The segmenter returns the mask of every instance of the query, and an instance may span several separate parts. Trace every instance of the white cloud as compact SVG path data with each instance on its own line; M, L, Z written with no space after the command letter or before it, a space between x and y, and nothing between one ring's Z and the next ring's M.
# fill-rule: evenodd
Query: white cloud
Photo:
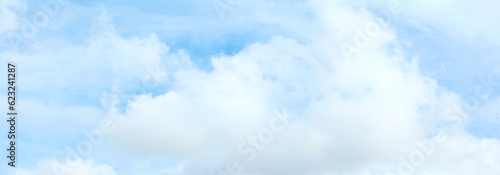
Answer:
M9 32L11 32L20 28L19 20L19 16L18 12L20 11L24 11L26 7L24 6L26 6L23 1L7 0L3 0L5 1L0 2L0 22L2 25L2 27L0 27L0 36L4 36Z
M55 160L48 159L43 161L42 161L37 165L36 169L30 170L20 168L15 170L11 175L55 175L59 174L76 175L117 175L111 166L105 165L97 165L91 160L85 160L77 167L73 168L67 167L63 167L66 162L59 162Z
M484 41L487 43L499 44L500 36L497 31L500 29L500 25L494 22L497 17L500 16L500 12L497 10L500 5L498 2L482 1L468 1L446 0L442 0L440 1L418 1L408 2L408 6L413 8L405 8L405 13L411 18L437 28L443 33L451 36L462 42L479 41L479 42ZM423 10L427 13L422 13Z
M193 69L174 72L175 78L171 91L164 95L153 98L144 96L130 103L124 123L120 124L113 136L120 145L134 145L127 149L147 155L173 156L180 160L189 162L181 174L199 174L223 169L227 160L235 159L244 165L245 172L253 174L335 174L340 173L361 174L378 164L389 164L386 172L397 172L399 156L405 156L415 149L414 141L431 137L432 128L445 121L444 117L453 106L461 103L457 96L439 87L433 80L420 75L416 61L409 62L399 54L388 54L386 44L397 43L391 31L383 28L381 34L355 58L348 61L336 47L339 36L348 40L355 37L354 29L374 19L368 12L345 9L335 3L316 1L312 5L319 10L318 17L325 32L315 34L318 38L307 44L300 44L292 39L274 37L269 42L250 45L236 55L212 58L213 71L205 72ZM258 158L250 163L245 163L245 155L236 154L239 143L259 130L272 116L271 109L279 109L285 106L302 108L292 109L295 121L263 151L258 153ZM474 166L465 166L470 162L461 162L464 167L463 172L452 169L447 164L450 159L416 167L418 174L445 173L452 172L457 174L479 170L492 162L477 162L485 157L484 152L478 152ZM455 139L470 138L462 128L450 134L454 137L443 146L459 144ZM473 147L482 145L494 148L500 146L496 141L486 142L474 139L464 141ZM436 157L459 156L463 150L458 149L434 153ZM484 174L496 174L498 169L484 170Z
M96 24L96 34L83 45L70 45L62 41L49 40L33 47L36 54L2 53L6 56L18 57L25 66L26 91L37 92L41 88L55 87L59 90L70 88L88 89L96 86L103 89L116 85L121 88L132 80L144 79L141 68L160 65L164 68L165 74L160 75L162 83L168 83L169 92L158 96L140 95L130 101L124 114L125 119L116 123L116 130L107 137L98 153L107 152L101 158L114 165L127 168L130 163L118 159L153 159L166 156L178 162L168 174L204 174L224 169L226 163L233 159L239 161L246 174L361 174L367 172L371 174L398 173L399 157L406 156L416 149L414 141L431 138L435 127L448 131L449 139L445 143L436 145L436 151L427 157L422 165L416 167L416 174L470 174L477 171L483 174L499 174L500 170L493 166L500 161L499 143L498 139L477 139L463 132L467 117L460 123L449 123L445 116L453 109L466 116L457 105L462 103L458 96L439 86L434 80L420 74L416 58L409 61L404 57L404 51L388 45L398 45L398 39L391 29L380 27L380 34L369 38L370 42L351 59L345 58L338 45L344 42L353 43L359 33L356 29L366 32L366 24L375 19L369 12L350 8L341 2L328 2L316 0L306 4L306 7L296 7L294 3L264 3L256 0L249 8L242 8L241 14L255 13L248 24L261 23L277 24L300 38L276 36L265 42L251 44L236 54L214 56L211 60L213 71L202 71L193 67L188 53L184 51L169 53L168 47L160 41L155 34L141 37L125 38L117 34L110 22L111 18L105 14L99 17L101 23ZM293 120L286 130L275 134L274 140L264 150L257 152L256 160L246 163L247 154L238 154L240 144L266 127L274 116L272 111L288 107ZM115 174L110 166L95 165L90 161L86 161L77 172L83 174ZM104 106L112 108L107 115L114 117L122 115L113 110L119 91L103 98ZM309 17L287 19L288 9L302 9ZM48 173L52 171L43 167L56 161L43 161L39 172ZM93 111L93 108L71 108L70 112ZM31 105L45 111L54 111L42 105ZM18 173L37 173L38 171L22 170ZM239 25L246 22L229 21ZM102 115L97 109L93 115ZM459 126L455 131L451 126Z

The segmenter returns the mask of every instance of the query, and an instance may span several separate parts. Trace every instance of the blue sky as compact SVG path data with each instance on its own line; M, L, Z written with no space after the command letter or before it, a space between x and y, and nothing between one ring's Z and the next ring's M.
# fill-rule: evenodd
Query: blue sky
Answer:
M2 64L13 60L19 64L19 160L16 169L0 165L0 171L12 174L160 174L178 175L207 174L228 171L226 167L233 160L239 163L241 174L255 175L286 174L316 175L325 174L402 174L405 160L414 174L498 174L500 161L500 70L499 66L500 26L496 21L500 15L498 2L445 0L433 1L380 0L374 1L317 0L301 1L229 0L145 1L131 0L118 2L45 0L35 1L0 1L0 56ZM292 121L281 131L276 131L265 149L255 149L257 157L252 162L245 159L249 154L240 150L249 137L265 132L269 123L275 121L274 111L287 111ZM33 36L26 36L26 26L42 19L34 18L37 14L47 14L47 20ZM433 143L432 151L415 164L411 155L425 151L417 143ZM93 144L85 133L99 131L103 138ZM92 150L86 155L77 150L84 143L91 143ZM109 133L101 129L102 121L111 121L113 128ZM52 15L42 6L49 3L58 7ZM439 143L436 131L443 131L447 139ZM23 38L19 46L12 42L12 35ZM345 45L356 50L346 58ZM76 151L79 158L72 157L68 148ZM359 45L360 31L366 45ZM217 7L231 8L221 14ZM0 143L7 143L7 139L1 136ZM7 127L4 121L0 128Z

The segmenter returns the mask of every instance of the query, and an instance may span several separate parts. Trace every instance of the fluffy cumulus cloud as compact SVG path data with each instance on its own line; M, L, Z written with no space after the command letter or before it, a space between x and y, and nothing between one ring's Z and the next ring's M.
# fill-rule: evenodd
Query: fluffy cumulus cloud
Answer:
M45 145L42 149L53 149L55 156L45 155L36 166L18 169L11 174L122 174L176 174L180 175L215 174L273 175L278 174L304 175L365 174L373 175L416 174L428 175L435 174L500 174L500 141L495 138L478 138L467 132L470 108L460 95L448 90L433 79L421 73L418 58L406 53L395 29L370 11L341 1L312 0L305 2L271 2L253 1L230 13L248 17L246 22L237 22L227 18L231 24L278 25L284 35L274 34L259 42L248 43L243 49L231 54L219 54L209 57L211 70L200 69L186 50L171 51L157 34L126 37L114 28L112 16L103 10L92 30L93 34L81 44L75 44L62 39L47 39L29 48L32 53L4 52L0 55L18 58L26 70L23 81L27 84L24 91L29 94L39 93L42 87L63 91L71 97L57 96L58 102L44 100L45 96L34 96L24 103L45 113L40 115L28 113L27 118L44 123L41 119L32 116L48 117L52 124L71 126L50 128L36 127L27 131L32 138L43 138L35 132L42 129L54 133L65 131L70 147L79 156L68 156L67 147ZM91 101L86 106L79 103L61 104L73 101L72 97L88 96L101 101L102 109L96 108ZM423 16L416 20L442 29L443 22L452 17L430 18ZM440 1L440 3L413 2L415 7L458 3ZM95 124L94 135L80 134L76 127L90 128ZM478 32L486 36L495 32L469 30L469 34L459 31L452 36L463 34L471 36ZM495 100L485 107L487 115L494 113ZM81 146L86 140L93 148L85 154ZM102 126L103 119L110 122L112 130L105 131ZM416 12L410 10L404 13L396 12L404 17ZM63 108L63 114L57 115L54 108ZM460 26L464 23L456 20L449 25ZM286 10L301 10L297 14ZM288 13L295 19L286 19ZM487 123L495 122L484 118Z
M142 96L130 103L125 114L127 118L119 126L112 139L121 144L130 146L130 150L143 151L144 147L149 148L144 154L172 156L182 162L185 167L179 174L198 174L219 170L226 170L226 163L235 160L247 174L333 174L392 173L397 174L414 171L419 174L461 172L473 171L498 172L493 166L499 159L491 158L486 162L464 161L459 164L475 164L465 171L449 166L448 160L417 162L428 157L414 156L414 152L422 151L419 146L437 137L433 129L439 126L446 130L451 109L460 101L457 96L439 87L435 81L419 74L417 61L405 59L399 50L390 50L389 45L398 42L392 31L383 28L373 41L354 58L348 60L337 46L338 38L357 39L356 26L363 30L375 30L364 25L376 19L367 12L346 9L337 4L318 1L310 4L317 13L318 23L316 27L323 29L325 38L315 38L311 43L301 44L292 38L274 37L264 43L253 44L234 55L217 56L211 59L213 70L209 72L191 69L175 72L171 92L156 97ZM284 107L290 111L292 121L284 133L276 133L273 140L261 150L256 145L257 154L242 154L246 141L260 132L273 117L272 110ZM464 141L472 147L487 147L494 150L499 144L494 140L473 139L458 128L445 133L447 143L437 147L457 145ZM461 155L463 150L433 151L435 140L426 147L434 152L431 156L453 157ZM486 159L487 150L479 149L474 151L478 159ZM161 137L150 133L162 133Z

